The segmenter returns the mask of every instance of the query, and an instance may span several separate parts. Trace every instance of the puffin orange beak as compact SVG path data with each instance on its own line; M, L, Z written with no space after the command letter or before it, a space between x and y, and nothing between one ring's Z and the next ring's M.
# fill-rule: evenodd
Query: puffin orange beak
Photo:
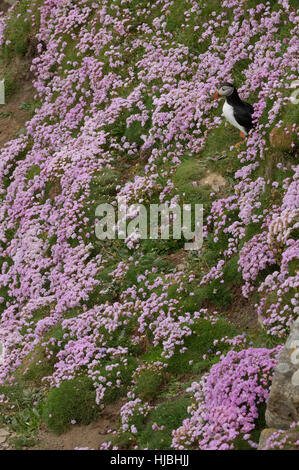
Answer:
M218 91L216 91L214 95L214 99L218 99L219 97Z

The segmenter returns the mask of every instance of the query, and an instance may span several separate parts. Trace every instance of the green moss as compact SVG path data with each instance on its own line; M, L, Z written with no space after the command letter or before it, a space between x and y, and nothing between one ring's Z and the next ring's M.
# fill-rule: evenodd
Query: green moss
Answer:
M218 280L212 280L209 284L194 290L194 297L188 302L193 305L195 310L203 306L207 302L219 308L225 309L231 306L232 298L232 293L228 284L222 283Z
M60 434L66 431L71 425L71 421L74 420L79 424L88 424L96 418L99 412L99 407L95 404L96 393L94 388L92 379L81 376L69 381L62 382L59 387L50 390L42 407L42 416L48 428L55 433Z
M140 359L145 362L149 363L154 362L161 361L162 347L158 346L160 347L150 348L148 349L146 353L142 355Z
M5 86L5 95L6 99L8 99L14 95L18 90L19 89L19 85L15 77L11 72L7 70L4 74Z
M139 373L137 378L135 377L136 384L134 388L136 394L146 401L150 401L155 399L161 392L161 388L165 381L165 375L162 371L153 370L152 368L148 368L143 370Z
M26 180L27 182L33 179L35 178L33 177L40 175L41 170L39 166L35 165L33 165L27 172L26 176Z
M223 283L231 285L236 285L241 284L242 280L242 276L239 270L239 266L238 262L240 256L236 255L229 259L228 261L225 265L223 272L223 278L225 282Z
M176 171L176 172L173 178L174 183L179 187L183 186L187 183L201 179L205 175L205 171L201 166L199 161L192 159L188 159L183 161Z

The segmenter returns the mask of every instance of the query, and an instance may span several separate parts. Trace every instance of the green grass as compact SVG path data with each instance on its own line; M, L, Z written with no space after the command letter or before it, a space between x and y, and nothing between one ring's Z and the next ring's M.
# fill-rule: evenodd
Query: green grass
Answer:
M237 130L229 124L226 124L224 118L222 124L218 127L209 132L205 145L203 153L200 157L200 161L205 162L208 168L221 174L225 177L234 173L241 166L237 157L237 150L230 151L230 147L234 145L240 141L240 136ZM221 115L222 112L223 102L219 100L219 104L216 113L217 115Z
M49 360L46 353L44 349L41 345L38 345L29 355L25 360L21 368L17 371L17 375L21 375L22 379L36 387L42 387L42 379L53 374L55 369L54 368L53 359ZM27 369L24 372L24 363Z
M26 181L28 182L33 179L34 179L35 176L39 176L41 171L40 167L36 165L33 165L27 172L26 177Z
M5 87L5 96L8 101L19 89L20 86L15 76L8 70L7 69L4 73Z
M12 59L15 55L24 56L27 52L30 45L30 34L33 30L31 22L31 14L27 13L27 11L30 7L37 20L39 17L38 4L33 7L32 6L29 0L21 0L12 13L6 27L4 35L5 37L5 42L1 49L1 59L7 62Z
M172 430L176 429L181 425L183 420L188 416L187 412L187 408L191 403L191 399L188 397L181 397L168 402L160 403L157 407L157 409L151 412L143 429L137 434L137 441L141 448L158 449L169 449L171 444L172 438L171 434ZM160 427L165 425L165 429L160 431L154 431L151 426L155 423Z
M102 367L99 369L101 372L101 376L105 377L113 384L109 387L108 387L103 399L103 403L114 403L117 399L126 395L131 384L133 372L136 370L138 362L136 358L128 356L127 361L127 365L121 364L116 368L109 372ZM117 361L113 361L110 363L108 363L104 366L115 364ZM116 386L116 380L120 380L120 387ZM119 375L116 374L119 372Z
M199 160L192 159L188 159L183 161L176 171L173 178L174 182L178 188L183 189L186 184L190 184L194 181L197 181L201 179L205 176L205 171L200 164Z
M23 381L21 380L13 385L4 385L0 386L0 395L2 394L9 400L7 405L2 403L1 407L0 422L0 427L8 428L14 432L14 437L8 441L13 448L20 450L26 447L33 446L35 443L35 438L41 424L40 402L43 397L43 393L38 388L31 388Z
M182 354L177 350L173 356L169 359L168 364L167 371L173 374L200 373L198 372L208 370L212 363L218 360L218 356L215 356L216 351L220 350L224 352L228 350L230 346L223 344L214 346L212 342L216 339L220 339L225 336L232 337L239 333L238 332L237 328L222 319L213 325L208 320L197 320L194 326L192 335L186 338L184 345L188 350ZM205 362L202 356L209 351L208 358Z
M161 392L162 387L166 380L166 375L164 371L156 370L158 369L149 365L143 369L136 375L134 377L135 387L134 385L135 393L144 400L149 402L155 399Z

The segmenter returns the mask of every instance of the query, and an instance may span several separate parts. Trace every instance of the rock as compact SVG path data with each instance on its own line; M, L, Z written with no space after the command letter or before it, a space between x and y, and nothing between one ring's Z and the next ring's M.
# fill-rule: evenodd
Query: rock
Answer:
M287 441L283 444L283 449L286 450L298 450L298 444L295 443L298 442L299 436L299 432L295 430L283 431L280 430L280 435L278 440L282 439ZM259 444L258 446L258 450L263 450L265 447L268 439L276 432L277 432L277 429L271 428L265 428L267 429L263 430L260 436ZM276 437L275 441L278 438Z
M260 326L264 329L263 317L260 315L258 315L258 319L257 319Z
M291 150L292 150L292 143L295 139L296 135L292 130L292 126L290 123L285 126L288 129L282 128L274 127L270 133L269 139L270 141L271 146L276 149L284 151Z
M262 450L265 446L268 439L275 431L275 429L273 428L265 428L261 433L259 441L258 450Z
M226 181L224 177L221 175L217 173L208 171L205 177L203 178L199 181L199 185L201 186L210 185L214 192L219 192L220 188L226 185Z
M177 265L177 270L182 271L184 271L186 269L186 265L182 263Z
M294 323L284 349L282 351L279 357L279 362L276 368L273 379L271 389L267 403L266 416L266 421L268 426L278 429L288 429L292 422L299 422L299 317Z
M3 429L0 429L0 444L4 444L7 439L8 438L10 434L7 430Z
M299 317L293 324L288 339L284 348L280 354L277 366L275 371L269 396L267 401L266 416L266 422L269 428L262 431L259 443L259 450L264 449L267 440L275 431L280 431L279 438L287 441L283 444L284 449L298 450L299 434L298 427L294 429L290 429L291 424L299 421Z

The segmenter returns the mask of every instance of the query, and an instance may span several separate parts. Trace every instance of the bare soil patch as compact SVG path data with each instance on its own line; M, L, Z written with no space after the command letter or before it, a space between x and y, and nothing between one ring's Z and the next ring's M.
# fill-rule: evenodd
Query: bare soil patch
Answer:
M20 107L25 101L25 103L31 100L34 94L34 90L31 81L25 82L20 90L10 98L7 100L7 104L3 105L0 105L0 148L8 141L17 137L20 130L24 128L25 124L29 119L29 115L28 110L24 109L20 109Z
M186 262L186 258L188 254L184 248L181 249L171 254L165 256L164 258L168 260L171 263L178 269L180 270L184 270L187 267Z
M251 298L247 299L243 297L240 287L236 287L233 291L233 299L232 306L226 315L227 320L238 327L240 329L246 331L251 331L257 328L258 324L258 316L257 311L255 307L255 301Z
M0 11L5 12L10 8L10 6L6 1L0 0Z
M219 174L214 172L208 171L206 176L199 181L199 185L202 186L207 185L211 186L212 189L217 192L221 189L220 188L226 185L226 181L224 177Z

